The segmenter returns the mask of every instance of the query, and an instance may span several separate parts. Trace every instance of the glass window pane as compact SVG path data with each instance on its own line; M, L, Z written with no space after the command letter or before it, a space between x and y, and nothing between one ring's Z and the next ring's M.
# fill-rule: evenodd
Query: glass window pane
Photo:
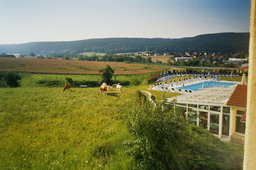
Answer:
M230 107L223 107L223 113L230 113Z
M210 110L213 111L220 112L221 111L221 107L219 106L210 106Z
M241 119L243 117L237 116L236 117L236 132L243 133L244 135L245 131L245 122L242 122Z
M237 110L237 115L239 115L243 116L245 113L245 111Z
M200 110L201 109L208 110L209 108L209 106L207 105L199 105Z
M186 108L182 107L176 107L175 111L178 113L182 114L185 119L186 117L186 113L185 115L186 111Z
M200 120L199 125L201 127L207 129L208 119L208 112L201 112L200 110L199 115Z
M197 111L194 110L190 108L188 108L188 119L191 123L192 122L196 124L197 120Z
M218 134L219 130L219 114L217 114L211 113L210 116L210 131L211 133Z
M230 124L229 126L230 120L230 116L228 115L223 115L223 120L222 133L223 135L227 135L228 137L229 133L229 128Z

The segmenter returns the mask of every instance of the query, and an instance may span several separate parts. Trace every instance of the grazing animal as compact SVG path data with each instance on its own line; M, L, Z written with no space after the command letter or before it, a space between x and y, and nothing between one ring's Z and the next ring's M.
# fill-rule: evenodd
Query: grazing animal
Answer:
M123 91L122 87L119 82L116 86L116 88L119 92L123 92Z
M110 90L110 86L105 83L103 83L100 87L99 89L101 93L103 93L107 95L107 93L106 92Z
M70 89L71 85L71 83L66 83L64 87L63 91L68 90Z

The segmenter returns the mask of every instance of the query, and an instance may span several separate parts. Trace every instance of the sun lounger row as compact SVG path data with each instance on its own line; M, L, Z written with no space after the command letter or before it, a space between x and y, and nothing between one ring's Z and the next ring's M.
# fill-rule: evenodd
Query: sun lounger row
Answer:
M184 74L170 74L162 76L160 78L159 77L157 81L166 81L172 78L179 77L191 76L196 77L200 77L198 76L205 77L236 77L240 75L238 74L223 74L215 73L217 74L203 73L205 74L201 73L200 74L198 73L186 73Z

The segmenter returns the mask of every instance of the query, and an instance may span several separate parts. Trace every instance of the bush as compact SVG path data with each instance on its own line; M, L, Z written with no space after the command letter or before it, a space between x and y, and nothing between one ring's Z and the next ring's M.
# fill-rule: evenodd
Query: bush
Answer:
M134 157L136 164L137 169L186 169L187 167L185 158L188 153L187 146L187 141L189 141L191 135L190 135L188 127L186 122L179 115L175 115L174 112L168 113L161 111L161 108L153 109L148 109L147 105L141 109L137 110L133 113L132 119L129 123L129 129L131 133L136 139L134 143L135 145L134 150L131 152Z
M233 144L225 143L214 137L203 129L192 124L185 120L182 114L175 112L171 105L167 106L162 105L155 109L146 104L132 111L128 125L129 131L135 138L133 147L130 152L135 161L137 169L242 169L242 148Z
M41 80L36 83L38 84L49 87L59 87L64 85L62 81L54 80Z
M130 81L115 81L112 83L116 84L119 83L123 86L129 86L130 85Z
M6 85L10 87L18 87L20 86L19 81L20 79L21 81L21 76L17 73L2 73L0 76L0 85L2 86L6 86Z
M6 85L5 78L5 74L4 73L0 73L0 87L5 87Z
M97 81L88 81L82 80L84 81L74 81L72 85L74 87L79 87L81 85L87 85L89 87L99 87L101 83Z

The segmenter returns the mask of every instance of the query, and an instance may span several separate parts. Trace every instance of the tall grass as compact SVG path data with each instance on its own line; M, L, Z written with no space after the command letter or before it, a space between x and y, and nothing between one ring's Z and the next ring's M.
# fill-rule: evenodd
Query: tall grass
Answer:
M130 89L125 89L125 93L120 94L114 93L111 95L106 96L99 93L97 88L90 88L86 89L74 88L69 91L63 92L61 88L41 88L33 87L27 88L1 88L0 91L0 154L0 169L59 169L67 169L104 168L124 169L130 166L131 158L125 154L126 142L130 137L125 125L127 112L133 107L133 96L134 90Z

